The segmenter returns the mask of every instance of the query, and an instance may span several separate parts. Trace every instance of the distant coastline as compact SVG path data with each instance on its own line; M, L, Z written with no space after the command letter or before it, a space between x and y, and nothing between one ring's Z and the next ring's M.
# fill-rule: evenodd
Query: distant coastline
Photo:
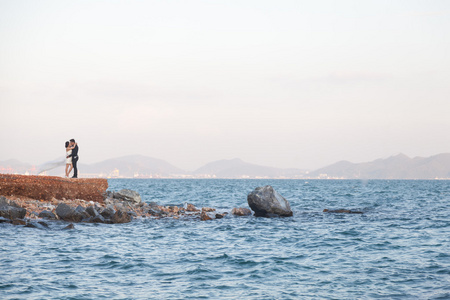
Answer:
M110 159L95 164L80 164L80 176L86 178L119 178L156 179L303 179L307 180L318 179L368 179L411 179L446 180L450 179L450 152L427 157L419 157L411 158L403 154L392 156L386 159L378 159L370 162L360 163L354 163L346 161L342 161L314 171L292 168L287 169L264 166L249 163L237 158L229 160L222 160L211 162L193 171L185 171L163 160L140 155L134 155ZM39 167L13 159L0 162L0 173L7 174L36 175ZM42 175L63 176L63 168L57 168Z

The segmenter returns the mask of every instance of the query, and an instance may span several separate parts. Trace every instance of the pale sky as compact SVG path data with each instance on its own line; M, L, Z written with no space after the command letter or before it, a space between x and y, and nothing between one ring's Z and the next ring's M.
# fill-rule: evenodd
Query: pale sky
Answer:
M119 156L137 154L163 159L185 170L193 170L210 161L237 157L252 163L287 168L315 169L342 160L361 162L403 153L412 156L427 156L450 151L450 1L264 1L260 0L218 1L111 1L70 1L0 0L0 161L13 158L37 165L62 156L66 139L75 138L80 144L80 163L92 163Z

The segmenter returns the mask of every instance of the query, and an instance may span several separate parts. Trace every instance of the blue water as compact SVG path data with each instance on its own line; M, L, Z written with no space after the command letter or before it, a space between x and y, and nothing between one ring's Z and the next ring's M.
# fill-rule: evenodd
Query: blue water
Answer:
M207 298L252 299L450 299L450 181L400 181L236 180L135 180L116 179L109 181L110 189L132 188L138 191L146 202L155 201L161 204L178 204L189 202L199 207L207 206L225 210L240 206L247 207L246 195L256 187L269 184L290 201L295 216L288 218L229 217L210 221L162 219L135 220L131 223L111 225L97 224L75 224L75 230L61 230L63 223L53 222L49 229L36 229L0 223L0 299L203 299ZM334 209L345 208L365 211L363 215L322 213L323 208Z

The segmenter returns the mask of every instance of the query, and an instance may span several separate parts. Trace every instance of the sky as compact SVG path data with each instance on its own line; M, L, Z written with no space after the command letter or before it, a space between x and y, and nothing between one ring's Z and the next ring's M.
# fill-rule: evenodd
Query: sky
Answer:
M65 141L74 137L79 144L80 163L93 163L120 156L139 154L165 160L185 170L194 170L211 161L236 158L256 164L285 168L316 169L341 160L361 162L403 153L409 156L429 156L450 151L450 1L309 1L291 0L165 1L104 0L68 1L0 0L0 161L16 159L36 165L63 156Z

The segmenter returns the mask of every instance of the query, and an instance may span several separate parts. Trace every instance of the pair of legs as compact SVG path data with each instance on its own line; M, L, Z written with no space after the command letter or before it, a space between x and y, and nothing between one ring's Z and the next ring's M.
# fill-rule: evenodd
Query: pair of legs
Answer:
M71 164L66 164L66 167L65 172L66 178L68 178L71 171L72 171L73 167L73 165Z

